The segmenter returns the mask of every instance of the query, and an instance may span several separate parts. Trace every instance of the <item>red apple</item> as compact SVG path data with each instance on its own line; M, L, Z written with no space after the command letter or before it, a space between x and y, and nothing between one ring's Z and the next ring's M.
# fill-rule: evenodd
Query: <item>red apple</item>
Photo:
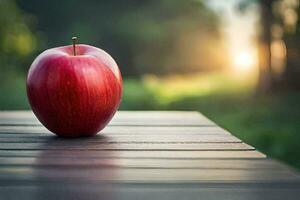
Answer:
M120 72L116 63L110 55L101 49L92 46L81 44L75 46L75 41L73 45L54 48L45 51L36 58L30 67L27 78L27 94L32 110L42 124L48 129L59 136L66 137L74 137L95 135L107 125L115 113L120 103L122 92L122 80Z

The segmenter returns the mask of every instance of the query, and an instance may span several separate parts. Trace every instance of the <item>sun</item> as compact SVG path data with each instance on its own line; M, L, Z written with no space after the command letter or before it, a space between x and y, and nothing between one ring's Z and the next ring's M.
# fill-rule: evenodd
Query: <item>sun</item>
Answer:
M236 71L248 71L252 69L256 64L256 59L255 54L250 51L243 51L236 53L233 57L233 66Z

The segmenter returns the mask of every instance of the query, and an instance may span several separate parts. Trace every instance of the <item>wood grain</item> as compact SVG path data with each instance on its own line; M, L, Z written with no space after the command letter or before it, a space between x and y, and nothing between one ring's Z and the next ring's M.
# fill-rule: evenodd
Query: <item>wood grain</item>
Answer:
M64 150L74 150L72 149L80 150L168 150L172 151L181 150L223 150L223 151L230 150L253 150L254 148L244 143L184 143L166 143L168 144L159 143L112 143L114 144L108 143L97 144L93 143L86 143L82 142L82 145L73 145L68 143L53 142L49 144L27 143L1 143L0 150L59 150L57 149Z
M108 126L102 130L99 134L121 134L140 135L142 134L147 135L152 134L156 134L163 135L161 134L170 135L195 134L199 135L212 134L230 134L229 132L219 127L215 126L210 126L206 127L200 126L201 127L193 126L176 126L178 127L170 126L115 126ZM0 126L0 134L7 134L11 133L11 135L16 134L29 134L31 135L36 133L42 136L46 134L54 135L43 126ZM36 136L38 135L33 135Z
M125 111L118 111L109 125L114 126L129 126L133 125L148 126L163 126L167 125L180 126L213 126L216 124L197 112L191 112L169 111L129 111L131 112ZM35 117L32 112L26 111L17 111L13 112L0 112L0 125L40 125L39 121Z
M64 150L21 150L0 150L0 157L32 157L34 158L43 155L47 158L71 158L79 158L77 159L86 158L128 158L141 159L145 158L154 159L192 159L190 160L199 159L244 159L263 158L267 157L265 155L255 150L249 151L194 151L169 151L165 150L161 151L145 151L147 150L139 151L126 151L92 150L85 151L79 150L68 150L62 149Z
M178 159L174 158L162 159L143 158L139 159L131 158L99 158L83 157L79 158L73 157L49 157L45 154L41 154L40 156L28 158L20 157L17 158L13 157L0 158L0 167L5 167L9 166L14 167L19 166L25 166L53 168L60 167L76 168L80 168L85 167L86 169L93 168L125 168L170 169L240 169L257 170L261 169L276 170L280 170L284 169L289 170L286 166L278 162L268 159L207 159Z
M23 136L17 135L14 137L10 135L6 135L0 134L0 143L41 143L41 144L49 142L55 143L59 144L60 143L78 144L79 145L82 143L229 143L242 142L239 139L231 135L205 135L187 134L170 136L164 135L155 134L147 135L133 135L127 134L129 135L122 134L118 135L114 134L110 135L106 134L90 138L75 139L69 140L71 139L61 139L51 136L47 137L43 135L39 136L25 135Z
M60 182L48 182L39 182L37 183L28 183L21 186L4 186L0 187L0 192L2 199L21 199L26 200L39 199L43 199L47 200L55 198L56 199L74 199L78 200L97 199L115 200L134 199L142 199L147 200L158 199L167 200L182 199L189 200L200 199L217 200L221 199L240 200L264 200L268 199L277 200L295 200L300 194L300 189L299 184L292 185L283 183L279 184L243 183L203 183L181 184L108 184L86 183L80 184Z
M72 182L83 181L119 182L136 183L189 183L218 182L226 181L233 182L262 182L285 181L299 181L299 175L293 171L287 170L272 170L266 169L254 170L220 169L169 169L127 168L116 168L110 169L104 168L91 168L87 169L67 168L43 168L21 167L0 167L0 178L3 182L7 180L14 181L19 181L40 180L44 181L61 180L67 180Z

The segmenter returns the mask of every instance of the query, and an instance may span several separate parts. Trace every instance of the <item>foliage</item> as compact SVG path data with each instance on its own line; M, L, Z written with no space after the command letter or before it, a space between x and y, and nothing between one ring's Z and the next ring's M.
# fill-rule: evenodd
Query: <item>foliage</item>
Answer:
M119 64L124 76L129 75L139 75L147 73L152 73L159 74L170 73L191 72L206 69L214 69L224 66L224 50L218 28L218 18L216 14L205 6L202 0L148 0L144 1L136 0L120 1L122 0L99 1L93 0L88 2L77 0L68 0L60 1L56 0L48 1L39 1L31 0L23 1L19 0L18 2L22 9L29 13L35 15L38 21L37 26L39 30L43 32L43 38L46 44L43 48L47 48L70 43L70 38L74 35L78 36L80 42L89 44L103 48L113 55Z
M1 64L0 68L2 72L0 76L0 79L2 79L5 71L21 70L25 68L21 66L28 64L27 60L30 60L30 56L36 48L37 42L36 36L32 32L29 27L31 20L30 16L23 13L17 6L14 1L6 0L2 0L0 3L0 60Z
M1 74L0 75L1 80L0 81L1 82L0 87L0 110L24 109L28 109L30 108L27 100L25 84L25 77L24 73L22 73L14 71L6 70L5 73Z

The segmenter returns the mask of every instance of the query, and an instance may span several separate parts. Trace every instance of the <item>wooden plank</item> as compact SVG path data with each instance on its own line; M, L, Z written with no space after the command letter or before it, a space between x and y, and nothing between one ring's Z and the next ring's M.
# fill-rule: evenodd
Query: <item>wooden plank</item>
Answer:
M1 111L0 114L0 125L17 125L21 124L26 125L41 125L37 118L34 115L32 111Z
M49 142L53 144L57 144L66 143L74 145L78 144L93 143L228 143L241 142L239 139L231 135L199 135L191 134L175 135L171 137L167 135L152 134L150 135L129 135L131 134L125 135L124 134L118 135L114 134L110 135L101 135L93 137L71 139L73 140L59 138L52 136L41 136L37 137L25 135L16 135L12 138L9 134L4 137L1 133L0 136L0 145L3 143L39 143L41 144Z
M55 158L91 158L127 158L142 159L142 158L157 159L214 159L218 158L223 159L244 159L263 158L267 157L265 155L257 151L251 150L253 151L175 151L177 152L171 151L112 151L90 150L86 151L78 150L21 150L0 150L0 157L38 157L45 156L48 158L54 157Z
M271 170L267 169L263 170L224 169L156 169L124 168L117 168L109 169L105 168L100 170L96 168L49 168L16 167L0 167L0 181L5 182L6 180L11 181L28 181L32 180L49 181L69 181L73 182L90 181L132 183L194 183L217 182L271 182L275 181L279 182L290 181L299 181L299 175L293 171L287 170Z
M225 150L253 150L254 148L244 143L201 143L193 144L189 143L175 144L171 143L167 144L151 143L139 143L138 145L135 143L119 143L113 144L105 143L103 144L87 143L83 145L74 145L67 143L57 143L53 142L53 143L44 144L32 143L1 143L0 150L59 150L57 149L66 150L75 150L73 149L82 150L174 150L172 151L181 150L220 150L224 151Z
M147 135L151 134L170 135L181 134L179 135L188 134L199 134L203 135L208 134L230 134L229 132L217 126L201 127L186 126L182 127L166 126L161 127L157 126L152 127L146 126L147 127L139 126L108 126L102 130L99 134L105 134L109 135L114 134L121 134L140 135L142 134ZM15 134L28 134L28 136L38 136L34 133L42 135L49 134L54 135L43 126L0 126L0 135L12 133Z
M0 191L4 199L8 199L12 200L17 199L29 200L36 199L50 199L55 196L56 199L74 199L78 200L95 199L117 200L132 199L142 199L146 200L159 199L163 199L167 200L178 199L192 200L197 199L211 199L250 200L266 200L270 199L275 200L295 200L300 193L298 189L287 189L283 190L271 189L263 191L259 189L253 190L247 189L239 191L231 191L219 189L212 190L212 189L203 190L203 189L198 190L194 189L194 190L187 189L185 190L181 189L177 190L163 189L149 190L151 189L124 191L126 190L119 191L119 189L106 191L100 188L91 190L92 189L80 189L74 192L71 192L77 188L72 189L70 188L66 191L56 188L56 190L51 189L50 191L45 188L40 187L34 190L30 190L26 187L22 188L4 188Z
M20 186L6 186L0 187L0 194L3 199L17 200L21 199L23 200L42 199L47 200L55 198L56 199L70 199L83 200L90 199L123 200L141 199L146 200L159 199L166 200L183 199L188 200L201 199L216 200L220 199L227 200L280 200L295 200L300 194L299 184L286 184L282 183L279 187L275 184L194 184L119 184L115 185L111 184L103 184L87 183L78 185L70 183L66 184L59 183L55 184L51 183L47 184L43 183L33 184L26 184L28 185Z
M201 125L209 125L207 126L215 125L215 123L210 120L199 113L197 112L193 112L187 111L189 112L181 111L120 111L120 112L116 114L111 123L111 125L139 125L143 126L152 125L172 125L176 126Z
M0 158L0 167L20 167L24 166L54 168L60 167L79 168L85 167L86 168L96 168L100 170L100 168L144 168L151 169L149 168L162 169L240 169L257 170L261 169L278 170L291 170L283 164L269 159L199 159L195 160L187 159L149 159L141 158L143 159L121 158L89 158L80 157L82 158L68 157L69 158L63 157L58 158L52 157L50 158L45 155L43 156L32 158L25 157L20 157L16 158L12 157Z
M118 111L109 125L114 126L129 126L133 125L146 126L166 126L170 125L177 126L213 126L216 124L197 112L170 111ZM38 121L34 116L32 112L28 111L16 111L12 112L0 112L0 125L41 125Z

